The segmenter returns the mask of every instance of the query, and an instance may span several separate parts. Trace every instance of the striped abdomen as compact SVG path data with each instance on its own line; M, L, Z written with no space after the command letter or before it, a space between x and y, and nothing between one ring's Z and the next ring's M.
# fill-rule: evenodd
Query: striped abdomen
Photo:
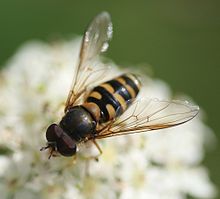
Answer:
M101 123L106 122L121 115L128 107L133 101L136 97L139 91L140 87L140 82L135 75L131 74L125 74L106 82L94 88L91 92L86 100L86 103L91 104L91 103L97 107L98 107L99 113L100 111L98 118L99 118L97 122Z

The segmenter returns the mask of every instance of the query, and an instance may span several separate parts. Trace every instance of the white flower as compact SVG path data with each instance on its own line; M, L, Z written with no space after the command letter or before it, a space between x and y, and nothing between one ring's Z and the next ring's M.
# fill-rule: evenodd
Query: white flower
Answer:
M213 198L217 192L209 179L207 170L201 164L204 154L204 144L207 137L211 133L199 117L188 123L181 126L152 133L111 138L99 141L102 148L103 153L98 162L93 160L89 161L85 158L85 154L79 153L76 160L69 158L59 157L48 160L46 153L42 153L38 150L45 145L45 128L53 122L59 122L62 116L62 109L60 105L66 100L73 76L73 68L76 64L79 51L80 39L76 39L68 42L58 42L50 45L37 41L28 43L21 47L5 66L1 73L0 87L1 93L0 106L0 185L1 199L11 198L22 199L42 198L49 199L61 198L65 199L76 198L81 199L86 198L127 199L134 198L143 199L147 198L152 199L182 199L189 195L198 198ZM150 98L171 99L172 92L167 84L160 80L147 78L143 80L144 84L140 96L146 95ZM115 73L120 73L116 66Z

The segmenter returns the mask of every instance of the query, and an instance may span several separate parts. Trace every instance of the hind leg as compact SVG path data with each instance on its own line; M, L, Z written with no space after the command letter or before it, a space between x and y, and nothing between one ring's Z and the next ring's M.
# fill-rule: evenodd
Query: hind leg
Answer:
M102 152L101 148L95 140L91 140L93 144L94 144L97 149L99 153L100 154L95 155L87 156L89 157L84 157L85 161L85 176L89 176L90 172L89 173L90 164L91 160L95 160L97 163L98 161L99 156L103 153Z

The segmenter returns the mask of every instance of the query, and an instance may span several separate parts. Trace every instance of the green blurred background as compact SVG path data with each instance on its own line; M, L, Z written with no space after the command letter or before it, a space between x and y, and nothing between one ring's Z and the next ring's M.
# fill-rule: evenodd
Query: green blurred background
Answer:
M209 126L214 129L217 141L216 147L207 153L204 162L209 169L211 178L218 187L220 187L220 148L218 144L220 136L220 130L219 119L220 112L219 107L220 103L220 68L220 0L151 0L129 1L124 0L112 1L108 1L95 0L91 1L51 0L40 0L36 1L28 0L0 0L0 64L2 67L7 60L23 42L28 40L37 39L49 41L54 38L70 38L75 34L81 35L89 21L99 12L105 10L111 14L114 27L114 36L107 55L117 63L121 65L133 65L142 67L145 63L151 65L155 76L164 80L169 83L174 91L188 94L206 111L207 115L206 119Z

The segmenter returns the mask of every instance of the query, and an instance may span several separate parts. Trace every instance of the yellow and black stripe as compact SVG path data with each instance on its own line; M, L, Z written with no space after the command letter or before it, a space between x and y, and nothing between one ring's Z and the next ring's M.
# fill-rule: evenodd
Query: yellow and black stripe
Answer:
M101 123L106 122L121 115L129 106L134 100L136 97L140 89L141 84L137 77L133 74L127 73L129 74L124 74L116 78L106 82L94 88L91 92L86 100L87 103L94 103L99 107L100 111L100 118L98 122Z

